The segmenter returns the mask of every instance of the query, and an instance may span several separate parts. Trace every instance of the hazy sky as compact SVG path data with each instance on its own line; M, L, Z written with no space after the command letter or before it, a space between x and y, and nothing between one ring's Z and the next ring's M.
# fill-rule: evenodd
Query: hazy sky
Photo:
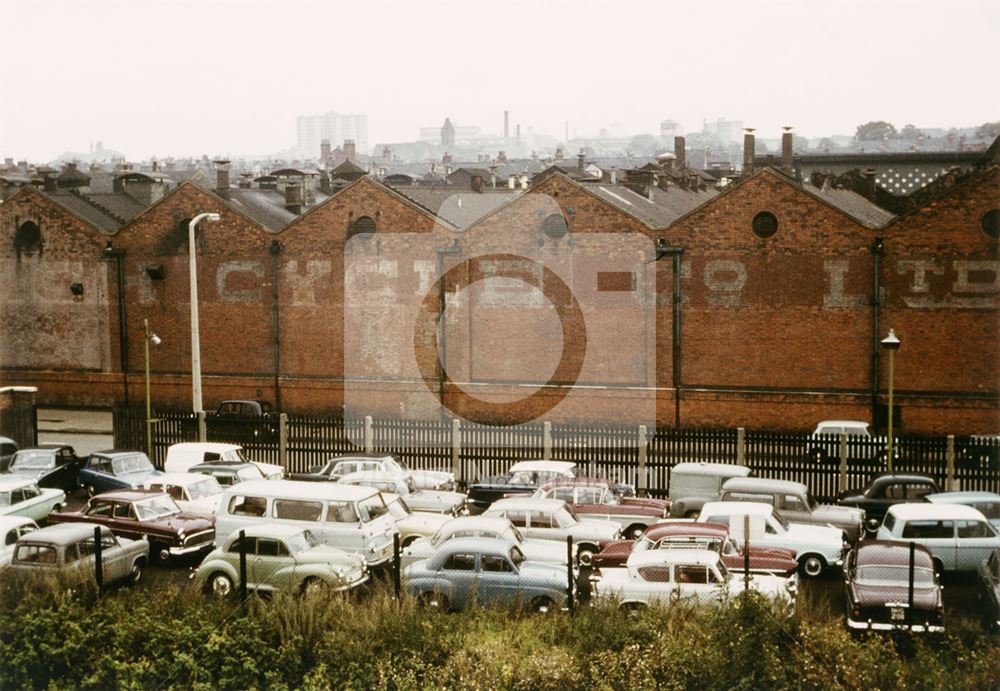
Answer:
M661 119L675 119L688 132L700 130L703 119L734 118L772 138L787 123L805 137L852 133L858 124L875 119L927 127L975 125L1000 119L996 48L1000 34L1000 3L995 0L727 0L615 1L439 0L333 2L329 0L0 0L0 39L6 64L0 70L0 155L45 162L68 150L85 152L96 139L134 159L169 156L270 153L296 145L296 115L331 112L368 114L369 143L416 140L420 126L440 125L447 115L456 123L501 132L506 108L512 122L561 137L565 121L581 137L616 123L628 133L657 132Z

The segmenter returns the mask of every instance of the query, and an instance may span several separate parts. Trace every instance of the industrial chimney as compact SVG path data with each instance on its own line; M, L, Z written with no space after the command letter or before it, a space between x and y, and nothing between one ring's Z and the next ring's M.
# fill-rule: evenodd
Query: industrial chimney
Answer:
M743 158L743 164L742 175L746 177L752 175L754 171L755 143L755 139L753 133L755 128L745 128Z
M784 126L782 136L782 150L781 167L787 172L792 172L793 168L793 136L791 126Z

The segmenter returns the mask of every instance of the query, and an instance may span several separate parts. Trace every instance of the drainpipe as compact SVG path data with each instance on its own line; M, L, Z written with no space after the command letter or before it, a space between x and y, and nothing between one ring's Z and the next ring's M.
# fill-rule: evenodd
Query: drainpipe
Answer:
M125 407L129 408L128 372L129 368L128 353L128 331L126 317L124 260L126 253L124 249L114 249L109 242L103 251L102 260L107 261L115 260L117 272L117 289L119 333L120 362L122 373L122 381Z
M282 411L281 402L280 377L280 326L278 270L278 256L281 251L281 246L278 240L273 240L270 244L270 251L272 267L272 318L273 340L274 380L275 410Z
M681 340L681 302L682 298L681 285L681 257L685 248L667 246L662 238L657 240L655 261L667 256L671 256L672 262L673 285L672 294L672 386L675 391L675 427L679 428L681 424L682 355Z
M444 277L444 259L446 255L459 255L462 251L456 239L451 246L434 249L437 254L437 269L439 277L438 296L438 358L439 362L438 379L440 410L442 417L444 416L445 396L446 346L446 327L444 318L446 307L446 301Z
M871 415L873 431L880 429L878 415L878 407L877 402L880 365L880 281L880 260L884 251L883 237L877 236L870 249L873 256L873 292L871 302L872 311L871 380Z

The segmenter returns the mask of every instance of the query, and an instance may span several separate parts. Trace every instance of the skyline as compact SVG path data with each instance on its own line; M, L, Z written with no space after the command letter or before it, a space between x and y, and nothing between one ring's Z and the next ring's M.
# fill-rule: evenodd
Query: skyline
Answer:
M122 0L0 0L5 19L0 31L11 64L0 79L6 107L0 110L0 156L47 162L68 151L86 152L96 140L135 159L163 156L264 155L295 147L297 116L330 112L367 114L370 144L417 141L420 128L450 121L502 133L504 109L510 111L510 124L562 139L567 122L571 137L594 135L602 128L620 124L627 134L658 133L661 120L676 120L688 134L719 118L740 120L763 138L777 137L785 124L806 138L853 134L857 125L873 120L924 127L971 127L999 119L991 87L977 78L978 66L992 64L991 48L1000 25L1000 5L979 0L945 3L938 0L822 3L769 0L749 7L727 0L710 5L677 7L640 0L617 3L552 1L539 8L520 0L501 5L443 0L408 4L379 0L361 6L333 5L312 0L234 0L129 2ZM945 18L962 31L942 29Z

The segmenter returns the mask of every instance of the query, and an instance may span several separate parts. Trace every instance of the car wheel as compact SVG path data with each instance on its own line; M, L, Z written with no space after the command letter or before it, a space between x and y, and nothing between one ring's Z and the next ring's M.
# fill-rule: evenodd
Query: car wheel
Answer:
M684 518L695 518L699 515L699 511L695 510L691 510L684 513Z
M415 542L418 538L418 536L409 536L401 542L401 547L404 548L409 546Z
M132 564L128 577L128 584L135 587L140 581L142 576L144 565L141 560L138 560Z
M825 560L822 556L814 554L807 554L800 558L800 571L804 577L815 578L822 574L826 569L826 564Z
M638 540L643 534L646 526L642 524L634 524L627 527L623 532L623 538L631 540Z
M532 612L540 614L548 614L556 611L555 603L548 597L542 596L533 599L529 604L529 608Z
M166 545L158 543L152 543L150 546L150 554L153 555L157 562L162 565L167 564L170 560L169 548Z
M96 493L94 486L91 484L87 484L85 487L87 494L89 497L93 497Z
M619 610L629 615L634 616L646 609L646 605L644 603L636 602L625 602L620 605Z
M52 509L52 513L58 513L62 511L65 506L65 505L61 503L58 503L54 505Z
M591 566L593 562L594 554L598 551L593 545L585 544L579 546L577 554L577 562L579 566Z
M302 583L301 590L302 595L308 597L315 597L327 591L327 584L318 578L312 577L307 579Z
M232 594L235 586L233 580L226 574L222 572L216 572L210 576L206 584L206 589L208 593L217 597L227 597Z
M427 609L435 609L441 611L447 611L448 607L448 600L446 596L440 593L428 591L421 593L418 597L418 604Z

